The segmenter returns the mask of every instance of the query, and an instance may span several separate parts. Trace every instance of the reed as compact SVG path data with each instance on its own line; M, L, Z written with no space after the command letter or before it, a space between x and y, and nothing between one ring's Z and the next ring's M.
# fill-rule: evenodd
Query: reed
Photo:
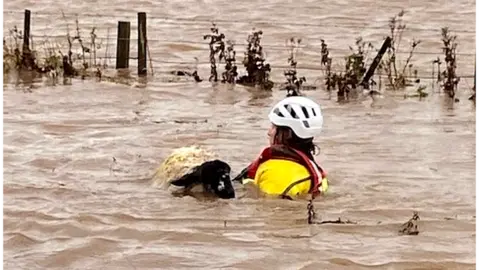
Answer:
M455 95L460 79L456 74L456 70L457 66L456 61L457 58L456 53L457 44L456 40L457 36L450 33L448 27L441 28L442 41L444 45L442 49L444 54L445 68L441 75L442 86L443 90L450 98L454 99Z
M219 30L215 23L212 23L212 27L210 29L211 33L203 36L203 40L210 39L209 45L210 51L209 58L211 66L211 74L209 78L209 82L210 81L218 82L218 76L216 62L216 57L218 57L218 62L221 62L222 59L225 59L225 36L223 33L219 33Z
M403 20L404 10L403 10L391 18L388 26L390 30L391 46L387 49L386 58L381 62L381 66L385 72L388 79L388 86L394 90L403 89L407 86L412 85L412 81L408 78L412 78L412 73L417 74L417 70L413 70L413 66L412 62L415 50L421 42L420 40L412 39L409 44L409 51L407 59L402 63L397 54L402 45L402 39L404 32L407 27Z
M292 96L297 96L301 95L301 88L303 83L307 81L305 77L297 77L297 64L296 55L298 51L300 44L302 40L298 38L298 39L292 37L286 41L286 46L289 52L289 57L287 61L290 67L288 70L284 71L284 75L287 81L283 89L287 91L287 97Z

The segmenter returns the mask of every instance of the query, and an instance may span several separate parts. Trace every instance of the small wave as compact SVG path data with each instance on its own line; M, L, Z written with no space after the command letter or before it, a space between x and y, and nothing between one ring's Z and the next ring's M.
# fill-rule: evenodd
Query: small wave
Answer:
M201 49L201 47L197 46L190 45L186 44L180 44L176 43L174 44L167 44L166 47L174 51L183 52L191 51L195 51Z
M435 269L441 270L464 269L475 269L475 264L461 263L450 261L441 262L425 261L421 258L417 261L398 261L372 265L357 263L351 260L342 258L335 258L327 260L334 265L345 267L355 267L355 269L399 269L406 270Z
M44 125L43 123L44 132L48 134L60 134L71 133L75 133L79 131L82 131L86 128L83 126L69 125L63 124L45 123Z
M101 237L97 237L93 238L86 238L83 243L75 247L64 249L47 256L42 260L37 263L48 269L52 267L62 267L63 269L70 268L75 265L87 265L92 264L92 260L95 262L99 258L111 253L116 253L120 247L117 241Z
M38 240L37 240L32 237L30 237L25 234L21 232L5 232L4 235L4 249L8 249L29 248L37 244L43 242Z

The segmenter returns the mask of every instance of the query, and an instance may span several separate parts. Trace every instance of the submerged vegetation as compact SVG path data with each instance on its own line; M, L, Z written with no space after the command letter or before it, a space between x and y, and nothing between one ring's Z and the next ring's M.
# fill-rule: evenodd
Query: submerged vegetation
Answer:
M265 54L263 48L261 44L261 40L263 33L261 30L257 31L253 29L251 34L247 38L248 45L247 46L243 62L243 64L246 69L247 74L239 78L237 82L241 84L253 86L259 86L261 89L270 90L273 88L274 84L270 79L270 75L271 69L270 64L266 63Z
M398 91L415 88L416 96L422 97L427 96L425 85L420 85L420 77L414 64L416 51L422 42L414 38L407 42L404 37L407 26L403 18L405 14L403 10L389 19L388 34L383 42L389 46L378 50L373 46L380 41L367 41L357 36L352 46L348 46L350 52L337 63L330 53L327 39L321 39L321 55L320 66L323 71L322 86L331 94L334 90L339 101L354 99L364 90L375 91L370 88ZM96 26L88 30L88 37L83 37L78 18L75 19L75 26L71 32L65 14L61 13L67 26L65 36L67 48L63 48L46 40L33 50L33 46L23 46L23 34L14 26L3 40L4 48L4 78L10 74L26 71L50 78L55 82L58 77L63 77L64 83L73 78L94 78L118 82L124 79L133 79L129 75L109 77L104 74L108 66L98 59L98 50L103 49L108 50L108 36L106 47L98 40ZM302 95L302 90L306 89L306 77L298 75L298 61L297 54L303 39L293 37L287 40L286 45L288 53L288 68L282 72L286 81L276 85L270 78L272 68L267 59L264 46L262 44L263 31L253 28L246 38L246 45L243 58L239 66L235 42L227 38L228 34L221 32L216 24L212 23L209 34L203 35L203 40L208 40L210 69L209 81L231 84L239 84L269 91L275 88L286 91L288 96ZM441 87L446 95L454 99L457 91L460 78L457 74L457 37L451 34L448 28L444 27L441 32L442 49L444 57L432 60L432 77ZM197 83L202 81L196 67L194 72L178 71L169 73L178 76L192 76ZM475 100L475 85L470 99ZM406 52L404 59L399 56L400 52ZM407 45L409 50L401 51ZM340 66L335 70L334 66Z
M236 53L234 49L234 43L231 41L227 41L227 51L225 57L226 64L225 65L225 70L222 74L222 82L230 83L231 84L235 83L236 79L238 75L236 63Z
M96 27L92 27L89 32L89 38L84 39L79 24L78 17L75 21L75 30L72 36L69 25L63 13L62 14L66 22L67 30L65 37L68 46L66 52L63 52L60 44L54 43L47 39L42 42L36 50L24 45L22 31L15 26L9 31L9 36L3 38L3 42L4 48L3 52L4 82L13 76L19 79L18 75L28 73L27 80L32 80L40 76L45 76L50 80L53 85L57 84L59 76L63 78L63 84L69 84L72 78L78 78L82 79L90 78L94 78L100 81L107 81L116 83L131 84L133 79L127 72L119 72L113 76L109 76L104 73L109 66L105 62L102 64L96 52L103 47L102 43L97 43ZM108 37L105 50L108 51ZM74 51L81 51L75 54Z
M345 57L345 61L344 70L340 72L332 72L332 59L328 55L329 53L326 42L322 39L322 64L326 66L326 72L325 85L327 90L337 89L337 95L339 100L345 100L350 98L359 85L366 70L366 60L370 50L374 48L371 43L366 43L360 36L355 43L357 48L355 50L350 46L351 54ZM375 84L372 78L369 84ZM325 60L323 58L325 54Z
M212 23L211 32L213 33L202 36L204 40L210 39L209 46L209 59L211 68L210 69L210 74L209 81L218 82L217 62L216 58L218 58L218 63L221 63L223 59L225 62L225 69L222 73L221 82L226 83L233 84L242 82L242 78L238 78L238 75L236 63L236 52L234 48L235 44L234 41L230 40L225 41L225 35L219 32L218 28L215 23ZM251 73L255 71L250 70ZM247 66L247 72L249 70Z
M296 53L301 42L301 39L296 39L293 37L286 41L286 45L289 51L289 56L288 61L290 69L284 71L284 75L287 81L284 89L287 91L287 96L297 96L301 95L300 89L303 83L306 82L306 78L302 77L298 78L297 75L297 68Z
M254 30L247 38L248 45L246 49L244 58L242 62L246 70L246 75L239 77L236 64L236 53L234 49L234 42L230 40L226 42L228 46L225 53L225 35L222 33L219 34L218 29L214 23L211 29L212 33L208 35L204 35L204 39L210 38L209 49L210 47L210 53L209 57L211 66L211 70L210 81L218 81L216 61L216 57L218 54L218 62L225 61L225 70L222 74L222 82L232 84L236 83L251 86L256 86L266 90L272 90L274 83L270 81L269 76L271 69L265 58L263 48L261 45L261 39L263 32Z
M225 58L225 36L223 33L219 33L219 30L214 23L211 28L211 34L204 35L202 39L210 39L209 46L210 52L209 57L211 68L211 74L208 81L214 81L214 82L218 81L218 76L216 62L216 57L218 57L218 62Z
M428 95L425 91L426 85L420 85L420 79L418 72L413 63L416 48L421 44L420 40L412 39L409 44L409 48L407 56L404 61L400 61L398 55L401 45L403 33L406 28L406 24L402 20L404 13L403 11L390 19L388 27L390 31L388 48L383 56L380 50L376 50L379 62L378 66L373 65L376 60L366 64L369 60L370 52L375 48L371 43L367 43L359 36L356 41L356 49L349 47L352 53L344 58L345 62L344 69L340 71L334 72L332 66L332 57L330 57L328 46L325 40L321 40L321 66L324 67L324 84L326 89L329 93L336 88L339 101L346 100L357 95L356 87L361 86L367 90L374 86L380 90L382 87L382 77L386 77L387 81L385 85L386 90L405 90L409 87L414 87L415 94L405 94L406 97L424 97ZM457 63L456 51L457 47L456 36L451 34L448 28L444 26L441 30L442 49L444 56L444 66L439 56L432 63L432 84L434 84L435 78L437 83L439 83L445 94L456 101L458 100L455 96L460 78L456 73ZM370 77L367 71L368 66L373 67L378 77L377 81ZM475 100L475 82L474 80L473 93L469 100ZM376 91L369 91L371 93Z
M445 57L444 59L445 63L445 70L441 73L442 83L442 87L445 93L449 95L451 98L455 98L455 94L460 78L456 74L456 49L457 45L456 40L456 36L452 36L449 31L447 27L441 29L442 41L444 45L443 50Z
M406 27L402 19L405 12L402 11L390 19L388 27L390 33L384 41L385 51L381 49L376 50L372 43L364 41L362 37L358 37L355 42L355 48L349 47L351 53L345 57L344 69L339 72L332 72L332 59L329 55L328 47L326 41L321 39L322 45L321 53L322 55L321 63L325 68L325 84L326 90L330 92L337 88L337 96L339 101L344 101L357 96L359 87L368 90L375 86L380 90L382 87L382 77L387 77L386 89L393 90L405 89L405 88L421 81L417 77L417 70L413 68L412 62L415 50L421 41L413 39L410 43L410 48L405 62L400 60L397 52L400 51L402 37ZM372 51L376 51L377 55L374 60L369 59ZM375 81L373 75L375 70L379 80ZM367 74L368 67L372 68L371 74ZM420 95L424 95L423 91Z
M387 54L385 58L381 63L381 67L386 73L388 80L388 86L395 90L402 89L407 86L411 86L411 82L410 78L417 74L417 70L413 69L413 64L411 63L415 50L421 42L420 40L411 40L409 44L409 50L407 59L403 63L399 60L397 52L400 50L403 35L406 28L406 24L403 21L404 10L403 10L389 20L389 24L391 44L387 50Z

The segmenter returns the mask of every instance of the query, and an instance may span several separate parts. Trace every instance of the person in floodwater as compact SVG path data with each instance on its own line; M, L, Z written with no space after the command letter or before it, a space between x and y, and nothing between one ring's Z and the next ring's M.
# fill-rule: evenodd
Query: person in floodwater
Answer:
M259 157L246 168L234 179L243 183L253 183L264 193L268 195L277 195L283 198L292 199L302 195L311 194L315 196L325 193L328 189L328 182L325 171L318 165L314 158L316 146L313 142L314 137L323 129L323 118L320 106L310 99L302 96L293 96L284 99L276 104L271 110L268 116L271 124L268 134L270 146L263 149Z

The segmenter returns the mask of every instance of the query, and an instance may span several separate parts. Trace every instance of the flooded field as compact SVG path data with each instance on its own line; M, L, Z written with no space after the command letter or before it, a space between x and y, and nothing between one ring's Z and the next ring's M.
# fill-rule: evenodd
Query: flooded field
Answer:
M40 37L65 35L66 28L60 12L77 13L86 36L89 26L97 25L99 36L106 37L108 27L114 40L118 20L131 19L132 37L136 37L136 12L147 11L151 54L156 75L145 85L129 86L104 82L73 80L72 85L48 86L38 81L28 92L25 86L4 85L4 269L11 269L410 269L475 269L475 106L468 100L474 78L461 79L458 92L459 103L452 103L425 79L430 95L424 100L404 99L402 93L386 93L374 102L366 97L352 103L340 104L330 98L318 81L319 90L304 92L321 104L325 119L324 132L316 140L321 149L318 161L329 171L331 182L330 195L315 202L316 213L324 220L348 219L358 223L349 225L307 225L306 202L240 198L231 201L199 202L192 198L176 198L163 191L152 188L147 179L171 150L190 144L199 144L215 151L232 166L235 174L251 161L267 143L268 111L286 92L276 90L266 94L240 86L214 85L206 81L167 83L164 71L191 67L195 56L207 63L208 53L201 36L209 31L209 16L236 23L219 22L220 29L241 44L253 26L264 30L264 44L277 44L280 49L267 51L268 60L273 66L273 80L283 82L282 69L275 70L275 65L286 65L287 51L281 48L285 39L294 35L303 38L306 45L314 47L299 54L299 66L318 65L320 38L326 39L333 57L343 57L358 35L380 46L383 36L388 34L387 20L402 8L406 10L405 21L414 29L406 31L404 41L414 37L422 40L419 52L439 52L416 54L414 62L422 76L431 76L431 61L441 54L440 28L449 25L458 36L458 75L473 76L475 53L475 1L455 1L247 1L236 3L221 1L128 2L121 0L98 3L94 2L14 1L4 3L4 35L14 25L23 26L23 8L32 9L32 34ZM396 233L400 225L411 217L413 211L419 211L419 236L400 236ZM321 71L300 69L310 83L323 76ZM178 17L205 20L196 24L190 21L171 23L159 17ZM198 66L202 77L208 77L209 64ZM82 16L86 11L110 16ZM115 55L115 46L111 44L110 55ZM136 50L136 40L131 46L133 55ZM72 29L74 17L68 16ZM255 25L248 22L265 21ZM136 61L131 59L132 71Z

